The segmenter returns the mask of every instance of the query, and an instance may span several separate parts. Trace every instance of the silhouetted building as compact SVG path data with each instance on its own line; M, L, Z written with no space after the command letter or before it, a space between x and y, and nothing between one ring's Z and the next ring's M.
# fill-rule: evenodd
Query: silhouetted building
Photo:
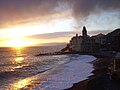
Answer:
M107 50L114 51L120 51L120 29L117 29L112 32L107 34L108 35L105 35L101 33L97 35L91 37L87 34L87 30L85 26L84 26L82 31L82 35L75 34L77 35L73 37L72 37L69 43L66 47L66 48L63 49L63 51L68 50L68 51L83 52L94 52Z
M118 47L118 51L120 51L120 33L117 38Z
M105 50L106 50L106 36L104 34L100 33L100 34L90 37L96 40L95 41L98 45L100 51Z
M95 39L93 39L89 36L87 35L87 31L85 26L84 25L82 32L82 36L78 36L78 34L75 35L77 36L75 36L71 39L69 45L70 43L70 46L71 50L79 52L94 52L98 49L96 48L97 46L96 42L95 44Z
M81 52L82 50L82 44L83 40L82 36L78 36L78 34L75 34L77 35L72 38L71 39L69 45L70 43L70 47L72 51L74 51Z
M120 29L118 29L114 30L114 31L107 34L106 36L107 42L106 41L108 51L109 50L116 51L120 51L120 49L118 48L120 48L119 44L120 42L120 38L119 40L120 36Z
M84 38L88 37L87 36L87 31L85 26L84 25L82 32L83 39Z

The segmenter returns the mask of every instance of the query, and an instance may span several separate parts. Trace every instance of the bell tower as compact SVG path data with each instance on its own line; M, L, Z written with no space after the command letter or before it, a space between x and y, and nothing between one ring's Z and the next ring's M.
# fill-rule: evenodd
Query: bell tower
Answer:
M85 26L84 26L82 31L82 35L83 37L87 37L87 31Z

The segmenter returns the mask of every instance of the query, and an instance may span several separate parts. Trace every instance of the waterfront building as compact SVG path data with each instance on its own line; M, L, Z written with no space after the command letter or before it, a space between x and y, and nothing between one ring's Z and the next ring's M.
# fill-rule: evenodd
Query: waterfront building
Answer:
M108 50L115 51L120 51L120 44L119 46L120 40L120 29L117 29L111 32L106 35L107 43L106 41L107 48Z
M82 35L75 34L77 35L75 36L73 36L67 46L63 49L60 51L68 51L68 52L72 51L77 52L81 52L85 53L88 52L86 53L101 51L107 51L105 50L114 51L120 51L120 29L117 29L112 32L111 32L106 35L105 35L101 33L97 35L91 37L87 34L87 30L85 26L84 26L82 30Z
M106 50L106 36L104 34L100 33L100 34L90 37L95 40L95 43L98 44L98 47L100 51Z
M70 48L73 52L74 51L80 52L82 49L82 45L81 47L83 39L82 36L78 36L78 34L75 34L77 35L72 38L71 39L69 45L70 43Z
M82 52L94 52L98 49L96 49L97 44L95 43L95 39L91 38L88 34L87 36L87 30L85 26L84 25L82 32L82 37L80 34L80 36L77 34L75 34L77 35L72 38L71 39L69 45L70 45L70 49L73 51Z

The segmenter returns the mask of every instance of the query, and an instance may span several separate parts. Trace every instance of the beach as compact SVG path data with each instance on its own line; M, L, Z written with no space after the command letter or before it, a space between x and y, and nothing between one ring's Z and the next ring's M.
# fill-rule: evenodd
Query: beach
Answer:
M110 77L108 73L108 68L111 63L113 60L113 58L109 58L105 57L101 58L99 57L98 59L90 63L92 63L94 67L94 70L92 71L93 75L89 77L87 77L89 78L85 80L75 84L70 88L65 90L120 90L120 88L119 83L115 81L110 79Z

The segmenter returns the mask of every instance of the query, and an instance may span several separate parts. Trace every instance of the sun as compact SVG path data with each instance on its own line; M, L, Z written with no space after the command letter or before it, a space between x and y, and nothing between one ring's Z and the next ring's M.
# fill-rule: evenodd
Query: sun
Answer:
M9 40L11 41L6 42L6 45L10 47L14 47L17 48L29 46L32 45L29 43L31 42L27 40L22 38L17 38L13 39Z

